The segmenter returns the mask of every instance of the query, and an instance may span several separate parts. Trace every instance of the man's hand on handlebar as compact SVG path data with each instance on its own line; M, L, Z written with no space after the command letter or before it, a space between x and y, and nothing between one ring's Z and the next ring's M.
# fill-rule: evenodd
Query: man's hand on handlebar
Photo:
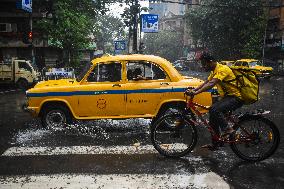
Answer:
M195 91L191 89L187 89L185 92L185 95L190 96L192 98L196 95Z

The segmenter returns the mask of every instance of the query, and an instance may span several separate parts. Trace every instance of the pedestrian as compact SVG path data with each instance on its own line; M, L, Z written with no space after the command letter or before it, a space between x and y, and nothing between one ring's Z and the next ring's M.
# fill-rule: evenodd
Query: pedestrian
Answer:
M220 136L220 128L223 133L223 136L227 136L233 133L234 129L228 126L228 124L224 118L224 114L230 111L236 110L236 109L241 107L243 104L240 91L236 86L235 80L236 78L234 74L230 68L226 65L219 64L214 58L213 56L206 52L205 52L200 55L199 61L201 62L202 67L206 72L210 71L210 75L206 81L196 88L192 90L186 90L187 94L193 96L211 89L215 86L217 86L217 89L221 97L221 99L212 105L209 111L209 122L212 127L217 135ZM201 147L214 151L218 149L221 144L212 140L212 144L208 144Z

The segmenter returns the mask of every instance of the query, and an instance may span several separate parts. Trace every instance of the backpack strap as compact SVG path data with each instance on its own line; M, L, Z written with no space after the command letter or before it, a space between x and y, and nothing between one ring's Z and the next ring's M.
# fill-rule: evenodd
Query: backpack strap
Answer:
M240 77L243 77L241 76L234 76L237 78L226 81L223 81L223 82L234 86L238 88L238 84L237 84L239 80ZM234 84L231 82L236 81L236 84Z

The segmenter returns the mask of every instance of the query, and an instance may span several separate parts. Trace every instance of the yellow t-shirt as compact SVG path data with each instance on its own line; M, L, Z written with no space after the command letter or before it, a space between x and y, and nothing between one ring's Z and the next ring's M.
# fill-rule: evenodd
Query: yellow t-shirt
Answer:
M236 81L232 81L228 83L223 81L228 81L236 79L235 75L234 74L230 68L226 65L224 65L217 63L216 67L215 68L213 72L212 70L208 78L209 81L214 78L218 79L219 81L217 84L217 89L221 96L227 95L228 96L235 96L241 99L241 95L240 90L234 85L236 85Z

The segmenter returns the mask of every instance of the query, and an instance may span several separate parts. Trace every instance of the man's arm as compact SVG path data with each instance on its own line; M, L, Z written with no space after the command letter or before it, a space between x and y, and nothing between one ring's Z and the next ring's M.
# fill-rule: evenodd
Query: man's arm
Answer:
M211 79L209 82L208 80L204 82L204 83L194 90L194 95L196 95L203 92L208 90L214 87L219 81L219 79L215 78Z
M197 91L201 88L210 81L208 80L207 80L204 82L196 88L195 87L194 91Z

